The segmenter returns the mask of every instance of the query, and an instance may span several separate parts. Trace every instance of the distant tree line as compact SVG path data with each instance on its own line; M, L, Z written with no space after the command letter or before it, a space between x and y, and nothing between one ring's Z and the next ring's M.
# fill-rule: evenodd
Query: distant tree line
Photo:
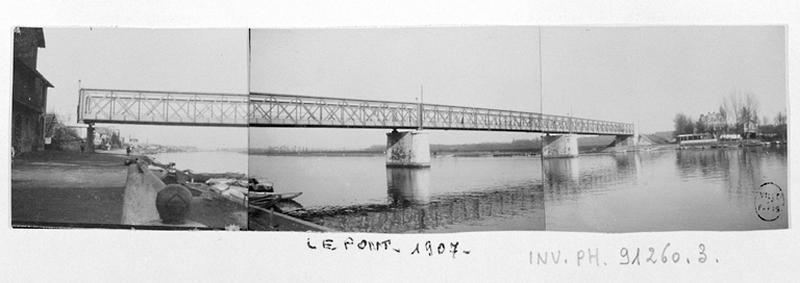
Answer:
M431 152L458 152L463 151L470 152L493 151L538 151L540 148L540 139L515 139L508 143L495 142L489 143L463 144L452 145L440 144L431 144Z
M50 142L53 147L59 148L63 145L73 142L80 142L81 139L76 130L63 124L60 117L57 114L49 113L45 115L45 121L44 125L45 137L50 137Z
M764 127L786 125L786 116L783 112L779 112L773 120L771 126L769 117L763 116L759 122L759 103L752 93L733 92L729 97L725 97L716 112L711 112L701 115L696 121L694 118L683 113L677 113L673 121L674 123L674 134L710 133L715 135L726 134L744 134L748 132L753 132L757 129L760 130Z
M123 146L123 145L119 132L116 131L112 133L110 139L111 146L114 148L122 148Z

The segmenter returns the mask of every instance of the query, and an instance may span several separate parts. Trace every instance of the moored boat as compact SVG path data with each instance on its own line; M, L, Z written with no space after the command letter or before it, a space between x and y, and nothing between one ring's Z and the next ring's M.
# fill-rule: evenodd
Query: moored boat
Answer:
M251 201L255 199L267 198L286 199L286 200L293 199L303 194L301 193L303 192L289 192L283 193L267 192L249 191L248 196L251 200Z
M248 180L248 204L252 207L275 210L279 212L285 212L302 209L302 205L292 200L301 195L301 192L292 192L278 193L274 192L273 184L268 182L260 182L256 179L252 178Z
M676 136L676 140L678 141L678 149L698 149L709 148L714 147L718 145L718 140L708 133L702 134L684 134Z
M254 178L212 178L205 182L212 190L234 201L246 203L250 207L257 207L268 210L273 209L279 212L284 212L293 210L302 209L302 205L292 200L303 194L300 192L293 192L275 193L272 183L258 180Z

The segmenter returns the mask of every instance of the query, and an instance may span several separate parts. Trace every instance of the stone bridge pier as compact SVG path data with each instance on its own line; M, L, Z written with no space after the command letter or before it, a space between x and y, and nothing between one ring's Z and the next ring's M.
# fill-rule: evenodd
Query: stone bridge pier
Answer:
M615 139L614 143L615 147L632 147L637 145L638 143L638 135L634 134L635 135L619 135L615 136Z
M566 134L564 135L547 135L543 137L543 146L542 153L544 158L567 158L576 157L579 155L578 146L578 135ZM614 141L611 145L615 151L623 151L634 150L637 145L639 145L639 135L635 133L631 135L616 135Z
M394 130L391 132L387 133L386 162L386 167L406 167L411 168L430 167L430 147L427 133L422 131L412 131L400 132Z
M577 135L566 134L564 135L547 135L543 137L543 143L542 154L544 158L566 158L577 157L579 152L578 151Z
M89 123L87 127L86 134L86 139L84 142L84 146L86 151L89 152L93 152L95 151L94 147L95 131L95 127L93 123Z

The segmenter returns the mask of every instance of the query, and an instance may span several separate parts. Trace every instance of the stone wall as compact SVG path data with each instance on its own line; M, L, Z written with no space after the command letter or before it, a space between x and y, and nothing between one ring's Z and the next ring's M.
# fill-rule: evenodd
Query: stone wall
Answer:
M26 152L43 150L44 145L43 134L43 119L39 113L28 109L14 102L12 121L12 145L17 153L17 154Z

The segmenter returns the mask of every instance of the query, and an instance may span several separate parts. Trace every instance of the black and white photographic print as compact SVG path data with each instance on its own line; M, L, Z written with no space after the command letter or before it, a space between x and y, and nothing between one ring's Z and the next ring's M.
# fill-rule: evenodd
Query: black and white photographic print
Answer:
M396 233L419 233L516 230L545 230L545 211L536 136L527 132L538 119L539 102L537 28L465 27L461 28L416 28L251 30L251 93L254 121L250 129L250 172L263 173L274 181L276 190L301 191L302 195L295 199L306 209L290 212L292 216L338 231Z
M373 28L369 29L255 29L251 31L251 81L250 171L269 178L279 192L299 192L287 214L334 231L405 233L529 230L593 232L639 232L696 230L716 231L788 228L786 198L788 180L784 26L721 27L528 27ZM250 217L263 223L264 213L256 213Z
M63 1L8 1L1 10L0 87L6 91L2 169L5 197L1 197L0 281L268 282L580 282L587 281L666 282L684 281L789 282L799 273L792 268L800 249L796 208L796 124L800 30L798 1L647 1L625 0L591 1L335 1Z
M14 48L13 109L11 144L11 219L14 227L53 227L139 229L218 229L243 230L247 229L246 190L231 189L233 183L245 179L247 167L246 153L247 29L197 29L50 28L17 27L13 30Z
M787 193L790 189L788 181L787 116L785 26L666 26L662 27L606 27L544 28L543 44L545 113L571 113L571 117L589 116L633 123L633 136L577 136L578 154L571 158L544 160L546 227L552 231L602 232L641 232L690 230L715 231L777 229L788 228Z
M788 180L784 26L612 27L495 27L462 27L314 29L236 29L16 28L12 133L12 221L16 227L73 227L406 233L442 233L488 231L644 232L693 230L710 231L779 229L788 227L787 204Z

